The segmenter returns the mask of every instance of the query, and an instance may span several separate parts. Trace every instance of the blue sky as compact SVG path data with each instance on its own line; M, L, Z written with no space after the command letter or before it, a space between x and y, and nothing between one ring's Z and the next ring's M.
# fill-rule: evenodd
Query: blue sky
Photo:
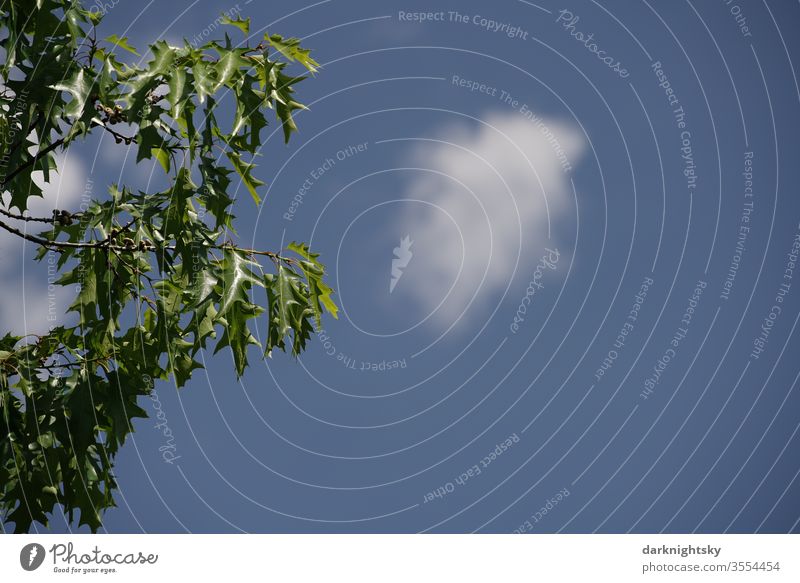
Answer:
M171 2L108 2L102 31L128 37L139 48L156 39L221 38L214 21L222 11L251 17L254 42L266 31L303 38L323 67L297 89L310 110L298 115L299 134L285 147L278 127L269 127L258 172L267 185L260 209L240 186L236 210L242 242L270 250L294 240L310 241L329 267L342 309L298 361L282 355L256 365L237 383L228 353L220 353L182 390L163 382L117 462L120 507L105 515L108 532L660 532L797 532L800 488L797 334L800 281L793 265L800 228L797 155L800 102L796 70L800 5L786 2L522 2L323 2L289 5L175 0ZM47 206L78 206L81 195L103 196L106 185L117 180L142 190L161 187L150 166L137 166L125 147L92 139L68 154L60 181L49 186ZM47 265L31 269L22 246L3 237L2 292L12 295L24 285L26 309L4 310L3 323L18 329L47 326ZM173 463L164 462L165 428L174 436ZM54 517L54 530L65 530L64 518Z

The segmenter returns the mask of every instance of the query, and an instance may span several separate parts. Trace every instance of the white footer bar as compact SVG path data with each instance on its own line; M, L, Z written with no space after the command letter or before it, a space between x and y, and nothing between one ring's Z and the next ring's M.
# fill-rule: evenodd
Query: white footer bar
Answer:
M327 582L368 583L385 582L420 583L434 582L601 581L669 581L674 580L768 582L800 581L800 538L794 535L71 535L8 535L0 537L0 581L107 581L112 582L175 581L191 577L224 582L223 577L241 578L230 581Z

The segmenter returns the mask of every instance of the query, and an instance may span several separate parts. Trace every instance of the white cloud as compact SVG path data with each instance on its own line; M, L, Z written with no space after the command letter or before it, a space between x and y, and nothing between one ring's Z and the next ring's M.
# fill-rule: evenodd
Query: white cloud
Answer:
M64 313L73 295L73 290L51 285L57 276L47 257L39 263L32 261L36 245L24 241L17 236L2 230L0 234L0 296L6 301L0 302L1 334L12 331L17 334L42 333L47 331L51 325L63 323ZM59 172L51 174L51 183L46 183L40 178L34 179L43 190L44 197L29 199L29 215L43 217L51 216L54 209L77 210L87 183L84 165L75 155L69 156L60 153L56 157ZM46 225L39 223L24 223L3 219L22 230L35 234L44 230Z
M0 283L0 294L4 299L0 312L2 319L2 329L0 335L10 332L19 335L47 333L51 326L63 325L65 321L65 310L74 297L74 290L51 284L58 276L50 276L47 271L45 258L45 269L29 270L23 282L21 273L17 272L4 276Z
M529 119L517 111L488 113L481 121L445 126L432 140L416 141L410 166L431 170L417 171L404 198L425 201L430 204L408 202L397 232L408 233L414 241L415 257L404 275L415 283L403 288L426 312L437 309L434 319L441 325L449 325L463 313L476 294L474 307L497 303L510 280L519 274L528 277L544 248L559 246L558 223L572 207L573 194L569 179L570 166L575 167L585 147L585 140L577 127L554 119Z

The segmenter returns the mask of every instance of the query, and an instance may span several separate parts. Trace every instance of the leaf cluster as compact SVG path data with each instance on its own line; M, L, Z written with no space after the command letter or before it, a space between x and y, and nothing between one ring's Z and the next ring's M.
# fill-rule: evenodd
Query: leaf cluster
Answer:
M314 74L318 65L297 40L268 34L254 47L234 45L228 35L200 46L172 46L160 39L148 47L149 58L130 61L140 53L121 36L96 37L100 16L73 0L10 0L0 4L0 141L1 227L39 245L38 260L56 253L60 284L78 290L69 309L75 323L35 337L10 334L0 338L0 519L24 533L60 508L94 531L101 527L103 511L114 505L114 457L133 428L132 419L147 416L138 401L152 392L154 381L171 379L181 388L201 366L200 351L230 349L236 375L245 373L250 345L259 345L265 357L278 349L299 355L326 311L335 317L338 312L319 257L304 244L294 242L282 253L243 248L235 243L232 188L238 180L259 205L259 181L254 162L270 119L281 125L286 142L297 129L293 115L305 107L295 99L295 85L306 77L290 75L286 67L294 60ZM36 218L27 215L29 199L43 196L35 176L50 182L57 167L54 153L95 132L106 132L116 144L135 146L137 162L155 159L164 171L169 187L158 192L145 192L126 185L111 185L108 198L95 201L79 214L56 211L52 217ZM34 235L19 227L22 221L46 222L48 229ZM249 18L222 21L249 36Z

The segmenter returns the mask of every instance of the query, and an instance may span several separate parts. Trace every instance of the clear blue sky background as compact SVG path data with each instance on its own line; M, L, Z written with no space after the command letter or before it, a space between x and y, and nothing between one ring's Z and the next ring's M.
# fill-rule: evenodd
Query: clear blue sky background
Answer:
M108 532L513 532L754 532L797 532L800 515L800 401L797 323L800 303L800 270L784 278L800 222L798 146L800 99L797 78L799 5L792 2L539 2L353 2L334 0L303 4L177 0L110 4L102 31L127 36L139 48L156 39L222 38L215 17L228 10L252 17L253 45L266 30L303 38L323 67L317 77L297 86L310 111L297 116L301 131L287 148L271 126L258 173L269 185L259 210L242 188L237 206L240 241L271 250L291 240L310 241L329 266L343 310L298 362L283 354L255 365L239 383L224 350L183 390L162 382L155 388L178 458L167 464L160 450L167 442L156 418L141 420L117 461L120 506L105 517ZM75 174L60 193L75 203L75 189L102 196L106 184L119 180L141 189L160 187L114 143L89 141L72 160ZM394 251L408 235L411 255L390 294ZM774 316L763 352L752 354L770 312ZM32 303L43 283L37 272L25 272ZM8 287L24 263L2 262ZM429 23L406 20L417 11L442 13ZM738 266L727 294L724 286L733 262ZM746 196L746 170L752 169L752 197ZM783 282L791 284L781 303L775 299ZM53 530L68 528L57 515ZM627 318L639 295L640 311ZM143 405L155 417L154 401Z

